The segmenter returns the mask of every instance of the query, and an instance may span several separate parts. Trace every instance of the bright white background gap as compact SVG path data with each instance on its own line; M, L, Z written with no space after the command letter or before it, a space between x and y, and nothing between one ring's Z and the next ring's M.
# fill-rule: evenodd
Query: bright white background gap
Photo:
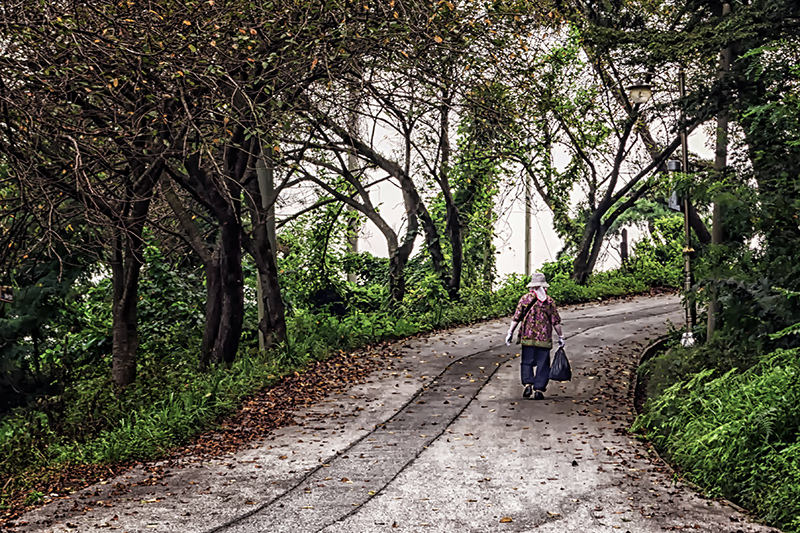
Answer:
M524 221L524 198L520 195L516 197L509 197L506 208L500 214L495 233L494 243L498 252L497 257L497 274L501 278L512 273L524 273L524 238L525 234ZM563 244L553 229L552 214L539 197L534 193L532 220L532 248L531 255L532 271L536 271L545 262L553 261ZM385 182L377 187L370 195L374 203L381 206L381 213L396 230L400 231L404 225L405 216L401 191L397 187ZM359 250L369 252L376 256L388 257L386 242L382 235L371 222L366 221L360 233ZM689 147L691 152L705 159L713 159L713 152L707 145L707 136L698 128L689 138ZM618 252L619 238L607 245L597 270L605 270L615 268L619 265L620 260ZM639 239L640 233L636 227L628 227L630 246ZM424 244L423 238L419 235L415 243L415 254Z

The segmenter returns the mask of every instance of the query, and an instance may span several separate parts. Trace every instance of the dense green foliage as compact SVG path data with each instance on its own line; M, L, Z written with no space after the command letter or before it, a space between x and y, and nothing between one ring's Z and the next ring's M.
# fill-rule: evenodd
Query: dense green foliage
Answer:
M730 498L788 532L800 531L800 415L797 408L800 397L800 350L792 349L763 354L753 366L733 369L723 373L711 368L688 374L687 378L669 387L649 403L646 413L638 419L634 429L646 429L656 445L665 452L668 459L680 468L684 476L707 490L710 495Z
M777 332L777 326L793 315L798 293L767 287L749 287L743 282L736 287L741 293L726 297L725 304L739 311L738 324L749 324L750 329L731 335L717 335L712 342L690 349L679 347L675 331L671 348L649 360L640 368L640 376L646 380L649 400L633 429L646 434L687 477L713 495L726 497L755 512L769 522L791 533L800 531L800 423L796 406L800 396L800 349L777 347L797 345L797 322Z
M697 206L716 204L716 242L699 248L694 256L697 282L691 295L701 311L694 335L701 342L692 349L677 347L680 332L673 332L671 348L642 365L640 376L647 381L649 400L636 425L686 476L711 494L728 498L757 513L760 518L788 532L800 532L800 453L800 421L797 415L799 336L790 333L800 321L800 280L798 208L800 200L800 154L797 136L800 114L796 105L800 72L797 68L798 31L789 21L797 16L797 2L757 1L732 4L732 14L722 17L722 2L701 2L690 8L692 18L674 20L681 33L646 26L660 17L672 17L667 11L641 18L635 31L628 24L608 21L607 28L593 33L596 40L610 46L635 47L630 37L650 36L636 61L646 65L667 64L680 55L691 76L708 79L706 84L697 83L685 104L690 115L709 105L718 114L726 113L735 128L726 143L729 155L726 168L694 162L698 170L675 181L676 190L690 192ZM718 52L728 46L732 52L732 65L724 77L710 61L719 61ZM710 329L706 328L705 304L715 301L720 306ZM707 39L711 28L718 28L715 39ZM704 93L712 99L705 105L699 93ZM717 80L710 80L710 72L717 72Z

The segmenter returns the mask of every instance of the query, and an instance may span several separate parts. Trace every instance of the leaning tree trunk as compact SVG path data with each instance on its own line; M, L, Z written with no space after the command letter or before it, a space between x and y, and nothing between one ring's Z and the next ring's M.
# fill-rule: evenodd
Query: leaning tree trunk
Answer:
M410 248L413 247L413 237L411 243L411 247L398 245L398 240L397 235L390 225L383 219L373 207L369 203L369 208L362 211L366 217L376 225L383 235L386 240L389 258L389 267L388 284L389 288L390 304L400 303L404 297L405 291L404 269L407 261ZM370 199L366 197L367 202Z
M207 368L211 360L211 354L219 331L221 314L222 296L220 253L219 244L212 246L205 241L195 220L188 212L180 199L166 179L162 183L162 193L182 226L187 242L202 261L206 278L206 305L204 329L200 357L200 369Z
M439 177L439 182L445 203L445 209L446 224L445 231L450 242L452 255L452 267L447 286L448 292L452 298L457 298L459 294L463 268L463 235L461 229L459 210L453 198L451 188L449 183L450 157L451 150L449 134L449 114L452 103L452 94L447 88L443 93L440 114L440 141L441 161Z
M582 285L586 283L594 268L601 249L603 238L607 229L600 222L600 216L595 215L589 218L584 229L583 235L579 252L573 263L573 271L571 279Z
M431 257L432 264L434 271L440 278L445 290L449 291L451 286L451 279L445 267L445 260L441 245L440 235L435 223L416 192L414 190L415 201L417 205L416 211L423 229L425 236L426 244Z
M588 267L588 274L586 279L594 270L602 248L603 241L605 237L608 227L603 224L599 224L595 233L594 240L589 258Z
M407 225L405 235L401 243L393 251L391 245L389 250L390 256L390 266L389 277L390 295L392 300L392 304L398 304L402 302L405 294L405 280L404 271L414 246L414 242L418 233L419 225L417 214L421 202L414 188L410 190L403 187L404 201L407 217Z

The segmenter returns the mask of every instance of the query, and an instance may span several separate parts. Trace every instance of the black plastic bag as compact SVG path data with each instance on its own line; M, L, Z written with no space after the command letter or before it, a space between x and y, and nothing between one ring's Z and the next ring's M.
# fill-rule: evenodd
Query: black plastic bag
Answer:
M563 347L559 347L554 356L551 364L550 375L549 379L553 381L571 381L572 374L570 364L564 351Z

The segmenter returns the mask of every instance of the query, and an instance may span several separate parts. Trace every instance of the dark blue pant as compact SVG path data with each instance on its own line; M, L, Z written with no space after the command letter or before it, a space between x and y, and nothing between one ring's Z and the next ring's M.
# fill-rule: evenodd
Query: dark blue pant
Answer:
M545 391L550 375L550 349L530 346L522 346L521 363L520 362L521 380L523 385L533 384L534 390ZM534 365L537 369L535 376L533 369Z

